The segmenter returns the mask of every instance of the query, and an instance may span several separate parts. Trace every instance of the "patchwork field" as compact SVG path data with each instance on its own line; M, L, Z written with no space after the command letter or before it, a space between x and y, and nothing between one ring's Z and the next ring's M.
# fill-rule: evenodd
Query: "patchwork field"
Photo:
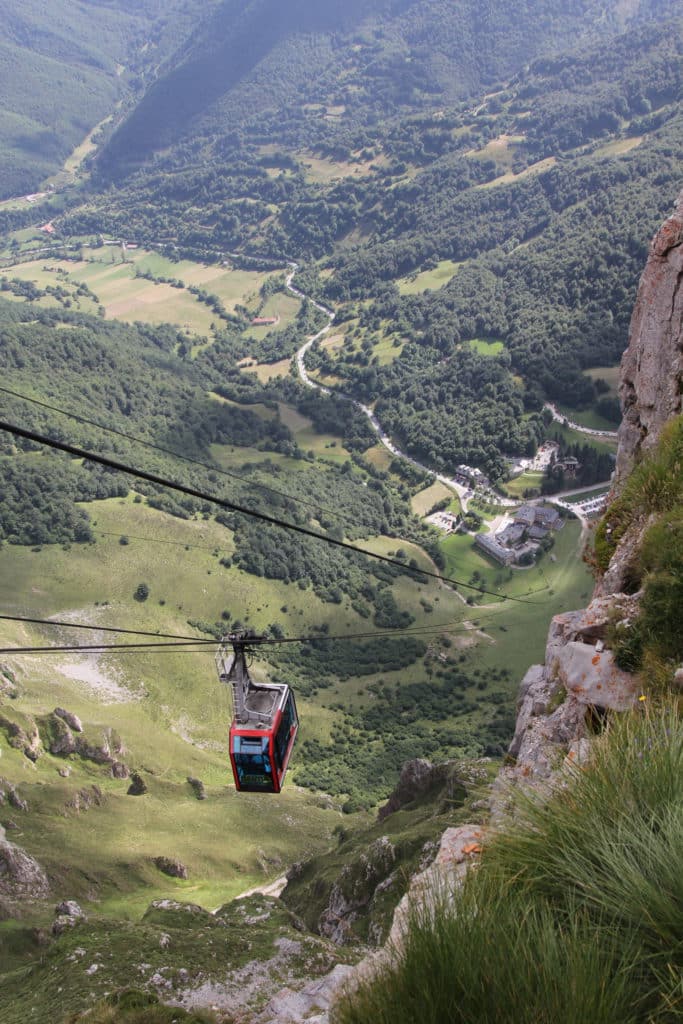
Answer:
M175 323L189 333L205 337L211 335L214 325L221 322L215 311L189 289L197 288L217 297L230 313L239 305L250 311L251 315L275 319L275 324L248 328L247 335L256 343L274 329L283 329L294 320L300 305L299 299L279 291L262 300L261 289L267 281L283 282L283 272L248 271L224 265L209 265L183 260L175 262L158 253L142 249L123 249L119 246L83 247L78 255L83 258L59 259L49 255L30 261L0 267L0 276L32 283L41 290L58 286L64 294L49 293L37 299L41 305L64 305L89 313L96 313L101 306L106 318L128 322ZM4 291L7 297L23 302L23 296ZM149 280L141 274L168 279L164 281ZM81 286L87 286L87 294L78 291Z

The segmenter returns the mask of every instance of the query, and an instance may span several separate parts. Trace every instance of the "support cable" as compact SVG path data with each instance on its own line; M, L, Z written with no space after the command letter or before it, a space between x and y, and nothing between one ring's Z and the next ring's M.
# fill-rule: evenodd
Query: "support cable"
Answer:
M540 605L542 603L524 598L500 593L424 569L410 567L398 560L367 549L357 547L347 541L339 540L304 526L288 522L276 517L209 494L202 490L169 480L157 474L135 468L106 456L100 455L70 444L52 439L42 434L0 420L0 429L9 433L71 455L179 492L262 521L352 552L374 559L401 569L405 573L413 573L460 586L478 593L517 603Z

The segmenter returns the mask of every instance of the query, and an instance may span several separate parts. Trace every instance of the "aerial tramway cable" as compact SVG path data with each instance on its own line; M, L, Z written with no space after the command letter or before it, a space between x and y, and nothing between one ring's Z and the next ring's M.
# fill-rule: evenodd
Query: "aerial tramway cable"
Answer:
M58 622L54 620L2 615L0 620L85 629L90 630L132 634L142 636L166 637L177 642L168 643L152 642L144 643L38 646L13 647L0 649L0 654L59 653L126 651L158 653L174 652L181 653L202 653L206 650L211 651L223 641L214 638L210 639L177 637L173 634L160 634L80 623ZM288 637L245 637L245 642L253 649L263 646L341 641L354 641L404 635L428 635L443 632L473 632L469 627L452 628L459 622L446 622L426 625L405 627L393 630L377 631L349 634Z
M137 469L119 461L48 437L0 420L0 429L14 435L124 473L219 506L326 543L395 566L404 572L432 578L466 588L478 593L518 603L537 605L542 603L524 598L500 593L424 569L413 568L398 560L318 532L308 527L288 522L264 512L257 511L189 486L169 480L156 474Z
M244 484L270 492L293 502L327 514L348 523L352 522L351 518L336 510L332 510L321 504L295 496L266 484L248 479L241 475L183 454L155 443L106 425L94 420L20 393L0 385L0 392L59 414L83 424L94 427L108 433L205 469L210 472L237 480Z

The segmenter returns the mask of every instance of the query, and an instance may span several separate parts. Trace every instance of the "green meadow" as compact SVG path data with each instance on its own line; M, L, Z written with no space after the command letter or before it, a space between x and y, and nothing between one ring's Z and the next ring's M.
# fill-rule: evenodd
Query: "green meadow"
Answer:
M82 312L95 314L101 306L107 319L154 324L176 323L185 330L200 336L210 335L217 320L217 314L188 289L197 288L217 297L230 313L239 305L248 310L251 315L275 319L277 324L248 327L245 336L254 340L254 356L258 358L258 341L276 329L283 329L293 322L300 305L299 299L282 292L276 292L263 301L259 293L266 281L283 281L283 273L242 270L226 264L206 264L185 260L174 261L158 253L143 249L122 249L119 245L94 247L84 244L74 259L60 259L48 254L26 262L8 263L0 269L0 276L34 283L38 289L59 286L65 294L46 294L38 299L38 304L49 306L65 305ZM34 229L15 233L16 239L34 242L37 236ZM179 287L162 281L149 280L139 274L148 274L177 282ZM23 297L4 292L6 297L24 301ZM78 292L81 285L87 286L88 293Z
M447 283L459 270L463 263L448 259L439 261L435 267L401 279L396 283L402 295L418 294L426 290L438 289Z

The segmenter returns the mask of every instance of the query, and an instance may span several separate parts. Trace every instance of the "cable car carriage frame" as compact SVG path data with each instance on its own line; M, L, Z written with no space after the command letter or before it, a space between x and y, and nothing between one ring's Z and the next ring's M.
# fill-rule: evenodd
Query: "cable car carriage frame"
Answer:
M279 793L282 788L292 750L298 731L299 721L294 695L288 685L279 683L257 684L250 677L247 659L261 638L240 633L224 636L216 656L216 663L219 679L230 686L232 698L232 720L229 733L229 755L237 792Z

